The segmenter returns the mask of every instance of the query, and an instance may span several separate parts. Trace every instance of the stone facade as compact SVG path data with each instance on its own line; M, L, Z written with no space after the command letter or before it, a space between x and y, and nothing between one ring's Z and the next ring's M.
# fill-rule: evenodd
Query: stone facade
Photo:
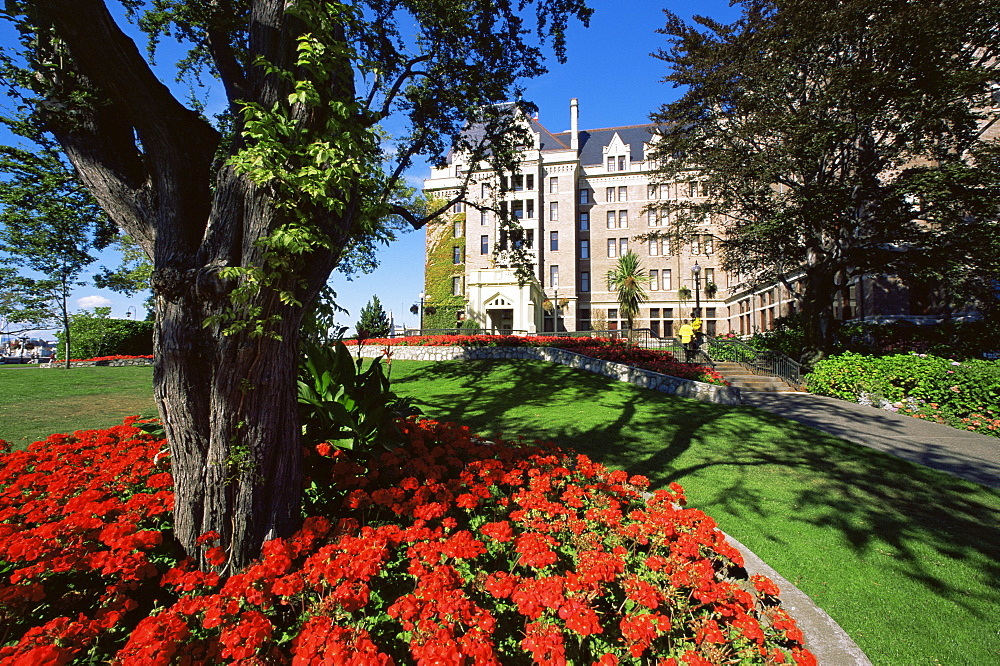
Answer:
M712 403L728 405L742 404L739 388L714 385L670 376L604 360L596 359L562 349L539 347L469 347L447 346L392 346L392 358L402 360L434 361L483 359L540 360L560 364L598 374L646 388L681 397ZM361 347L361 357L375 358L383 355L384 346L366 345Z
M705 193L697 178L652 187L654 163L646 158L653 138L652 124L585 130L578 130L578 103L571 101L570 130L552 134L536 119L527 119L535 144L522 152L521 172L502 201L494 201L493 192L498 190L495 173L476 170L455 154L444 168L433 169L424 186L428 195L449 198L456 195L471 167L474 171L468 199L481 204L505 206L519 218L543 299L562 305L556 323L552 307L537 309L538 303L524 304L521 310L539 313L534 325L538 332L565 331L616 329L623 327L615 294L608 289L606 276L624 250L636 251L648 276L655 277L635 324L665 338L675 334L683 320L690 319L698 301L708 333L738 330L737 306L731 301L733 280L723 273L718 246L719 230L711 222L680 248L661 240L638 243L634 237L663 227L667 221L646 209L664 198L702 198ZM501 237L494 214L458 203L451 215L463 217L466 310L456 308L455 318L486 310L469 287L476 272L497 267L497 251L514 241ZM481 314L475 317L485 330L498 330L490 319ZM700 271L697 282L691 268L698 264Z

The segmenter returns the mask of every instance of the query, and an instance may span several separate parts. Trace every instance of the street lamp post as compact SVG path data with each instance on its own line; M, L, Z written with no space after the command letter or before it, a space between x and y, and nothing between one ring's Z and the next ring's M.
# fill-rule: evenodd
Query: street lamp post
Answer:
M126 317L130 319L137 317L137 308L134 306L128 306L126 313Z
M424 321L424 300L426 295L423 291L419 294L420 302L420 317L419 321L420 325L420 335L423 335Z
M693 275L695 286L696 305L694 313L694 317L697 318L701 316L700 309L700 278L701 268L697 261L691 269Z

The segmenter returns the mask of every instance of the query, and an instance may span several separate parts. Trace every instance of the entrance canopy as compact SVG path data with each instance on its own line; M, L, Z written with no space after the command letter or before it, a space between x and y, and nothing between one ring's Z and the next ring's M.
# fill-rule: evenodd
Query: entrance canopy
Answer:
M520 286L513 269L477 269L470 273L467 285L469 297L467 316L477 322L482 330L495 333L536 333L540 328L543 314L542 305L544 294L537 280L533 279Z

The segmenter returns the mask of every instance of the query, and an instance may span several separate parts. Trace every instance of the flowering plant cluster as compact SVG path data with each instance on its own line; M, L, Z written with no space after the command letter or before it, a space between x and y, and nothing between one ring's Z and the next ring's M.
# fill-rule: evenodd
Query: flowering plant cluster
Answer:
M109 356L104 356L85 359L70 359L70 362L93 362L136 359L153 359L153 355L140 355L136 356L128 355L113 355ZM61 362L65 363L65 360L61 360L53 358L52 362L55 363Z
M675 484L646 497L646 479L606 468L554 448L478 440L465 428L411 420L402 424L409 443L365 461L323 443L308 455L312 475L306 510L326 507L325 515L310 515L295 535L266 543L260 560L226 579L179 558L170 533L170 479L158 441L127 423L108 430L53 436L25 451L0 456L0 662L13 664L65 664L73 660L118 663L348 664L653 663L671 665L816 663L793 619L779 606L775 584L763 576L747 577L740 557L703 512L684 508L683 490ZM226 557L211 532L200 539L210 561L221 566Z
M615 362L671 376L718 385L730 385L721 374L706 366L692 365L679 362L670 352L646 349L625 341L605 338L548 336L445 335L364 340L365 344L376 345L388 348L392 346L453 346L548 347L559 348L597 359Z
M872 406L994 436L1000 436L1000 362L974 359L960 362L931 355L914 353L875 357L851 353L845 353L819 362L805 380L811 392Z

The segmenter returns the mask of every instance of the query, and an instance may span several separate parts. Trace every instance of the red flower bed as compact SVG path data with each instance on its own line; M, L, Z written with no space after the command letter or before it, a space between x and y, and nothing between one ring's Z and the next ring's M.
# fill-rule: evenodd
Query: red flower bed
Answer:
M134 359L153 359L153 355L141 355L137 356L121 355L113 355L111 356L105 356L86 359L70 359L70 362L79 362L108 361ZM65 364L65 360L53 359L52 363L57 363L61 362Z
M25 451L0 455L0 662L6 664L63 664L75 659L123 664L216 663L371 664L628 663L689 664L815 664L794 622L777 604L777 587L764 577L741 578L741 558L702 512L683 508L683 491L675 484L644 499L645 480L552 448L481 442L465 429L427 421L407 424L408 445L363 462L323 444L309 456L308 518L294 536L266 543L260 561L225 580L178 558L170 532L171 482L158 441L127 424L107 430L55 435ZM221 563L225 557L210 533L202 538L209 560Z
M730 385L721 374L706 366L692 365L679 362L670 352L645 349L624 341L605 338L545 336L445 335L433 336L417 336L401 338L381 338L363 340L364 344L384 347L391 346L454 346L523 347L554 347L581 354L589 357L623 364L671 376L718 385ZM346 344L357 345L357 340L347 340Z

